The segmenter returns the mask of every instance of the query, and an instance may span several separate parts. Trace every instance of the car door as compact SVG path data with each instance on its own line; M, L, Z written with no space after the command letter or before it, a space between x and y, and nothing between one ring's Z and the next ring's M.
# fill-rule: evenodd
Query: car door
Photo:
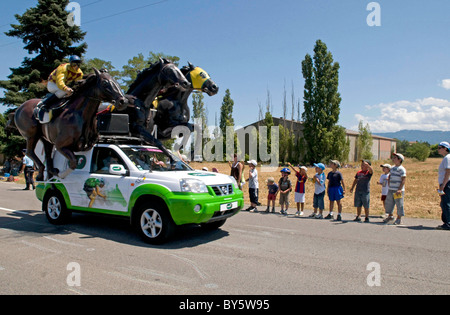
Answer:
M109 173L109 164L117 164L122 165L125 169L129 169L119 153L112 148L106 147L96 147L94 149L91 161L91 171L89 176L83 184L83 189L86 193L85 206L91 209L106 210L111 211L124 212L128 212L128 206L131 183L130 177L126 175L117 175Z

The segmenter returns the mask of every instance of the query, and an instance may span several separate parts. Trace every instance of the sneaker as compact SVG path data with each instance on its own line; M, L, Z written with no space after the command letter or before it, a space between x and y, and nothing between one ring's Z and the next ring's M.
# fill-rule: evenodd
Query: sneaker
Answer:
M401 219L396 219L394 223L394 225L401 225L402 224Z
M383 220L383 223L389 223L389 222L394 220L393 216L389 216Z
M318 214L314 217L317 219L323 219L323 215L322 214Z
M274 213L275 213L275 207L273 207L271 212Z
M358 216L352 221L357 222L361 222L361 218Z
M295 216L299 216L300 214L300 212L298 210L295 214Z
M267 214L268 212L269 214L270 208L268 205L265 211Z
M257 208L255 207L251 210L255 213L258 213L259 212Z
M450 227L446 226L448 225L442 224L444 225L440 225L435 228L438 230L445 230L449 231L450 229Z
M304 214L304 212L302 210L299 215L299 216L303 216Z
M333 219L334 218L332 214L331 213L329 214L324 218L327 219Z
M313 213L310 215L308 216L312 218L313 218L317 216L319 214Z
M371 222L369 221L369 217L365 217L365 218L364 222L367 223Z
M338 214L337 217L336 221L342 221L341 214Z
M251 206L246 209L245 210L245 211L249 211L253 209L253 207Z

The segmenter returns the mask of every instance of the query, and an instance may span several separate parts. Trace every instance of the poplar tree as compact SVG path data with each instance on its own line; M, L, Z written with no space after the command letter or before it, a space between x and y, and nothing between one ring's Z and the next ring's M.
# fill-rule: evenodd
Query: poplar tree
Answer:
M328 50L326 44L317 39L314 49L314 57L307 54L302 62L302 73L305 80L304 89L304 110L302 117L304 124L303 136L306 147L306 154L305 159L311 163L325 160L330 157L332 149L326 145L330 143L327 139L333 131L339 119L341 97L338 91L339 71L339 63L333 61L333 56Z
M85 52L87 48L87 44L82 42L86 33L82 31L80 27L75 25L70 26L68 22L69 11L64 10L69 3L69 0L39 0L37 6L27 9L23 15L16 14L15 17L19 24L11 24L11 30L5 32L6 36L20 38L25 45L24 49L28 52L29 56L24 58L21 66L14 68L10 68L11 72L7 80L0 81L0 88L5 89L4 97L0 98L0 102L10 106L18 106L29 99L43 97L48 93L46 87L47 80L50 73L58 66L70 55L78 55L81 57Z

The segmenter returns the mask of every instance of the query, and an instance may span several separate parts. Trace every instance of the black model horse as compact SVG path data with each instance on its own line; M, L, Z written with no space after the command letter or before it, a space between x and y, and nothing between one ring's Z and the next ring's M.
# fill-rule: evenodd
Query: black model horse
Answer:
M160 58L159 62L151 64L149 68L144 69L137 77L135 81L131 84L126 96L131 105L125 111L129 116L131 134L141 138L148 143L156 146L169 155L167 151L162 144L160 140L153 136L151 129L147 128L148 121L152 119L151 111L154 101L162 89L172 85L174 89L183 91L189 88L191 84L187 80L180 70L171 62L165 59Z
M78 85L59 115L46 124L41 124L35 116L34 111L41 99L32 99L25 102L15 111L14 118L15 126L26 140L27 144L27 154L35 163L39 172L36 180L40 181L44 180L44 165L37 156L34 151L39 140L43 141L48 174L63 178L76 168L78 162L73 152L89 150L94 144L98 138L96 114L102 101L114 102L119 108L126 105L126 99L117 82L111 77L107 71L99 71L94 68L94 74L90 75ZM51 157L53 146L69 161L69 169L61 175L57 169L53 169L53 161Z
M150 120L148 125L147 130L153 130L155 125L157 126L157 138L162 141L170 139L173 128L177 126L187 126L192 133L194 129L193 125L189 123L190 117L190 110L187 102L189 97L194 90L207 93L210 96L217 94L219 89L217 85L211 79L207 72L199 67L195 67L188 61L188 65L180 69L183 74L191 84L190 88L183 90L180 89L175 86L168 89L162 93L154 103L154 106L157 110L153 120Z

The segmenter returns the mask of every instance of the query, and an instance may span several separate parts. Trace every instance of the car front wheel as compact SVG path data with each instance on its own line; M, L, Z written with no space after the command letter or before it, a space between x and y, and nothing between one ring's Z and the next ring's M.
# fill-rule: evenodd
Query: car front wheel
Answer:
M144 205L139 208L138 215L135 221L135 226L138 232L143 239L147 242L151 244L161 244L167 241L173 233L175 225L167 209L160 205L156 205L148 206Z

